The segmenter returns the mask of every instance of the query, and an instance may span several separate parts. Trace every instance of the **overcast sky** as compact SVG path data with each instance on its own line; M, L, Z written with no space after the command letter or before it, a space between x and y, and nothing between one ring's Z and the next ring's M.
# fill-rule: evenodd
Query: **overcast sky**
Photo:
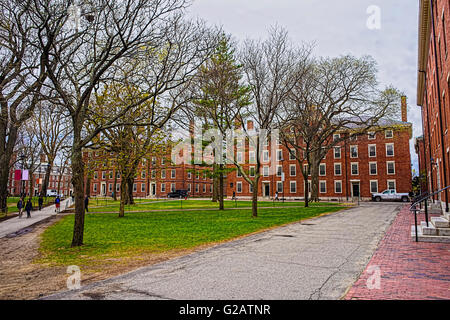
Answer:
M409 120L414 126L414 137L422 135L420 109L417 105L416 97L417 75L418 19L419 0L195 0L189 11L192 16L204 19L210 23L219 25L238 40L249 38L266 38L268 27L277 24L287 29L293 42L316 42L315 55L328 56L337 56L345 54L362 55L372 55L379 64L379 83L384 86L392 85L407 95L409 106ZM375 11L367 12L370 6L377 6L380 10L380 29L369 29L366 23ZM411 156L417 169L417 158L414 151L414 140L411 140Z

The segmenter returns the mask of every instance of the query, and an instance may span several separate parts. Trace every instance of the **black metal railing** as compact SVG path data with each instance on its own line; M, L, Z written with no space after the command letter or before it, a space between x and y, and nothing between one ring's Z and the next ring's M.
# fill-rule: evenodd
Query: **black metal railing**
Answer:
M410 208L410 211L414 213L415 217L415 234L416 242L418 242L418 229L417 212L421 210L421 205L424 204L425 211L425 215L427 227L429 226L428 209L428 200L445 191L450 189L450 186L448 186L431 194L427 192L415 198L414 197L413 203ZM420 205L419 209L417 206Z

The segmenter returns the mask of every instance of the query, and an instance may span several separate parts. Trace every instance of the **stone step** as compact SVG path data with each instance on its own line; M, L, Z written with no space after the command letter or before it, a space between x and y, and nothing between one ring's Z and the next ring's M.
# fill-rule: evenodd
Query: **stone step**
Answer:
M436 235L429 235L423 234L422 227L423 226L418 226L418 238L419 242L443 243L450 243L450 236ZM414 241L415 241L416 237L415 236L415 226L411 226L411 236Z
M437 228L430 222L427 227L427 225L426 222L421 222L422 233L423 235L436 236L450 236L450 228Z
M443 216L441 217L432 217L431 220L432 224L437 228L450 228L450 221Z

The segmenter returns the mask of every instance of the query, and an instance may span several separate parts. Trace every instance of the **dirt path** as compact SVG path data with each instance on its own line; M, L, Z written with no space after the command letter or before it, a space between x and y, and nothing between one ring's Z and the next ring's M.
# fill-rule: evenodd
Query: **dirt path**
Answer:
M5 237L0 240L0 300L28 300L35 299L62 291L67 290L66 283L68 276L66 272L68 266L52 266L35 263L40 257L39 249L42 233L50 226L60 219L64 215L52 217L32 227L25 229L27 231L16 237ZM150 253L141 255L137 257L125 257L118 259L101 260L94 267L88 268L81 266L82 278L82 286L120 275L142 267L155 264L200 250L214 245L210 244L187 250L179 250L161 254Z

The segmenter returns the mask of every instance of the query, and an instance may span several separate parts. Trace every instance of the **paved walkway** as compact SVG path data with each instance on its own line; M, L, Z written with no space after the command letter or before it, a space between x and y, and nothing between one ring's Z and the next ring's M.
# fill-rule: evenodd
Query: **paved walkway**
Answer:
M51 216L55 215L55 204L44 208L40 211L31 211L31 218L27 219L26 217L27 215L25 210L21 219L17 217L6 220L0 223L0 239L6 236L27 228ZM61 203L61 212L66 208L66 205L70 205L71 197Z
M359 207L279 228L220 245L206 250L134 271L128 274L83 287L77 291L65 292L48 297L47 299L218 299L241 299L245 300L274 299L341 299L347 290L357 279L366 266L382 237L397 215L402 204L382 204L363 204Z
M396 300L431 299L450 299L450 245L435 243L417 243L410 237L411 227L414 223L414 215L409 212L407 206L405 206L387 233L363 274L347 294L346 299L380 299L385 300L392 299ZM379 286L376 285L375 273L380 274ZM425 222L425 217L421 214L421 220ZM372 291L367 287L368 280Z

